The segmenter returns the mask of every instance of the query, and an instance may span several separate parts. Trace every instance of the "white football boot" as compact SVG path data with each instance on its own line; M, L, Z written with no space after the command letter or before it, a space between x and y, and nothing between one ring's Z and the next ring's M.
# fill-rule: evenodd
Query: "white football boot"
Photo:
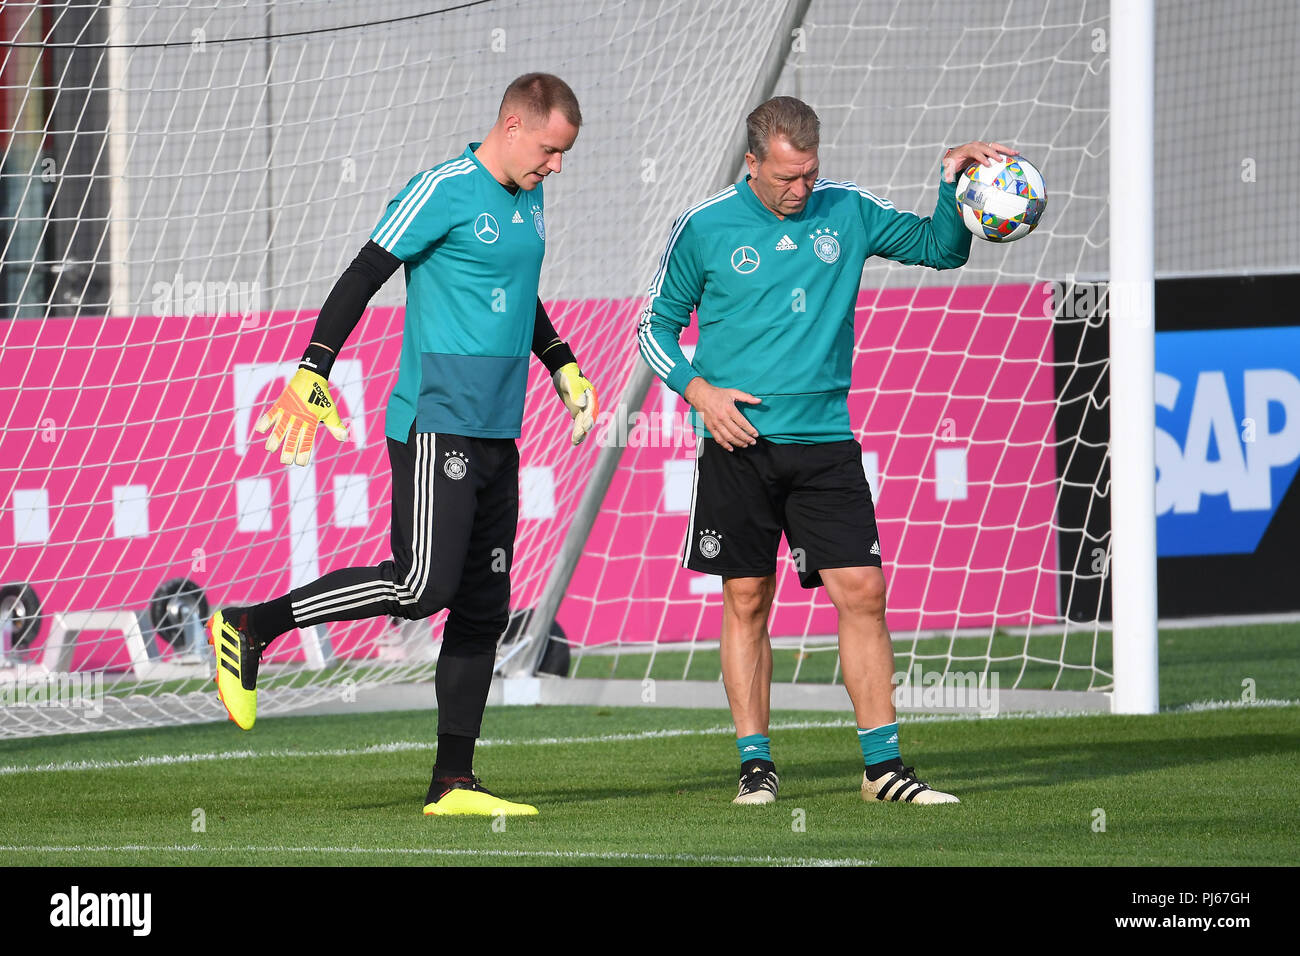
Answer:
M899 771L886 771L874 780L869 779L865 771L861 788L862 799L868 801L873 800L925 804L960 803L956 796L935 790L925 783L916 778L914 768L904 767Z

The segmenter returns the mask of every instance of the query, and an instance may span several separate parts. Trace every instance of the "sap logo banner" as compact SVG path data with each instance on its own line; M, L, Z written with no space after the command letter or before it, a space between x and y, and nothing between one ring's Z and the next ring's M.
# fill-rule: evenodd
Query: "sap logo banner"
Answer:
M1156 333L1156 497L1158 553L1161 557L1254 552L1300 466L1300 327L1281 327Z

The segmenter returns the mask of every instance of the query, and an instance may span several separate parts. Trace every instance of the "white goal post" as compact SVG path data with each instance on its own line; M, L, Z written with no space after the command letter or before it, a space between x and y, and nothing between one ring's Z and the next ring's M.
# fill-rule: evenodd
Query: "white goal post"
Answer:
M1155 21L1154 0L1116 4L1112 12L1112 54L1110 84L1112 139L1124 143L1124 150L1111 150L1110 191L1110 399L1112 502L1115 685L1112 710L1119 713L1155 713L1158 709L1155 466L1155 392L1154 85Z

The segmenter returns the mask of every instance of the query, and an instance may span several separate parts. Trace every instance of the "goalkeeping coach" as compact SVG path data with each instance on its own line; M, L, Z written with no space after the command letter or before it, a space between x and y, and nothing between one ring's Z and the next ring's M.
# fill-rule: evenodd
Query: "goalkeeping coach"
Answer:
M893 648L885 620L886 587L874 509L846 406L853 360L855 308L865 259L872 256L948 270L966 263L972 238L957 214L953 179L963 166L1016 152L996 143L972 143L946 152L933 218L904 211L852 183L818 179L819 119L807 104L784 95L761 104L747 117L747 177L687 210L674 224L638 324L639 352L656 374L691 405L699 443L693 499L683 557L685 568L724 577L721 658L724 684L735 724L741 767L737 804L762 804L776 800L778 780L768 737L772 656L767 620L775 590L775 564L780 535L785 533L805 589L824 585L838 615L840 663L856 719L864 765L862 798L932 804L958 802L955 796L929 788L901 760L892 690ZM693 363L688 362L678 342L696 310L700 332Z

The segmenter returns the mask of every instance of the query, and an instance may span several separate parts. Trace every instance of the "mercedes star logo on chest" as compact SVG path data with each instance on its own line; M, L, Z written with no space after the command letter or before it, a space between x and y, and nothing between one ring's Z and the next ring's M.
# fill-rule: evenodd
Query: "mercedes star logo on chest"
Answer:
M493 244L499 238L499 227L495 218L490 213L481 213L477 218L474 225L474 233L479 240L487 244Z
M760 260L757 250L751 246L745 245L734 250L731 256L731 265L736 272L742 274L751 273L758 268Z

